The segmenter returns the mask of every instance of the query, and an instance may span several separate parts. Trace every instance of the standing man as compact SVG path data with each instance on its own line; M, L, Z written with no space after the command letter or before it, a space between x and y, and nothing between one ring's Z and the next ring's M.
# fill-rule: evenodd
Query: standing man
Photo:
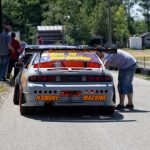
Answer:
M40 36L38 36L37 39L37 43L38 45L42 45L43 43L43 42Z
M16 35L13 31L11 34L11 44L14 50L14 52L11 52L10 55L10 59L7 72L7 79L10 79L10 75L12 71L12 70L14 66L14 78L13 76L14 80L17 75L18 73L18 68L15 67L15 64L18 60L19 54L19 50L21 47L19 42L15 39Z
M119 69L118 82L118 88L120 101L116 108L118 110L125 108L129 109L133 109L134 108L133 101L133 87L132 83L134 75L136 68L136 60L133 56L126 52L122 50L117 50L117 54L105 54L104 61L104 63L106 67L109 66L117 67ZM128 102L126 106L124 106L124 102L125 96L126 94L128 98Z
M4 28L4 32L2 33L0 33L0 81L7 81L5 77L9 61L10 53L11 50L13 52L14 50L12 46L11 45L11 38L9 34L7 34L11 31L11 27L10 25L6 25Z

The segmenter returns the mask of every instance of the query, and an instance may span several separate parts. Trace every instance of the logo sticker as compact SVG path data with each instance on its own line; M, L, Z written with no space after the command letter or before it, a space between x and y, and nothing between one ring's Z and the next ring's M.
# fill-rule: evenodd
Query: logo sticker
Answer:
M97 101L102 101L106 100L106 95L84 95L83 98L83 100L88 101L94 101L92 100Z
M48 101L57 101L59 98L59 96L55 95L39 95L35 97L35 100Z

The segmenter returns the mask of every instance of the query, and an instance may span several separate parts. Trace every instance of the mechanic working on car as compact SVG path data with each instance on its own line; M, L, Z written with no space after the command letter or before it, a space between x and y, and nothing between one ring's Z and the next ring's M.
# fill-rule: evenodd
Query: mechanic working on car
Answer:
M10 25L6 25L4 28L4 32L2 33L0 33L0 81L7 81L5 77L7 69L8 63L9 63L10 53L11 51L14 52L14 50L11 44L11 38L9 34L7 34L11 31L11 27Z
M121 102L117 105L116 110L124 109L122 108L132 109L134 108L133 101L133 85L132 83L134 75L136 68L136 60L133 56L126 52L122 50L118 49L116 54L104 54L104 64L106 67L111 66L115 67L119 69L118 82L118 88L120 101ZM128 103L125 107L124 104L125 95L127 95L128 99Z

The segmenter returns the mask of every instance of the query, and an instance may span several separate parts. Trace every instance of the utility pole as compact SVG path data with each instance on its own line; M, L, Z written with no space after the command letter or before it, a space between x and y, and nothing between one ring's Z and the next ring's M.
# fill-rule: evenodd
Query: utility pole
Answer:
M147 22L148 26L148 32L150 32L150 0L148 2L148 8L147 12L148 12L147 18L148 24Z
M112 20L111 13L111 0L108 0L108 47L111 47L112 45L112 23L111 18Z
M3 0L0 0L0 34L2 31L2 4L1 1Z

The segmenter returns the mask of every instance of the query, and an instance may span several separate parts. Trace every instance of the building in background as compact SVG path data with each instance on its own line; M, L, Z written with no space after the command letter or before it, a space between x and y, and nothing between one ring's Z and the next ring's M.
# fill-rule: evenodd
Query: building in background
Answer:
M59 25L54 25L56 26L37 26L37 36L40 36L42 40L42 44L60 44L58 43L63 44L64 42L64 33L63 26Z
M142 39L142 47L145 48L150 48L150 32L146 32L148 33L144 33L140 36Z
M142 48L142 38L140 37L130 37L129 42L129 47L132 49L136 49L141 50Z

